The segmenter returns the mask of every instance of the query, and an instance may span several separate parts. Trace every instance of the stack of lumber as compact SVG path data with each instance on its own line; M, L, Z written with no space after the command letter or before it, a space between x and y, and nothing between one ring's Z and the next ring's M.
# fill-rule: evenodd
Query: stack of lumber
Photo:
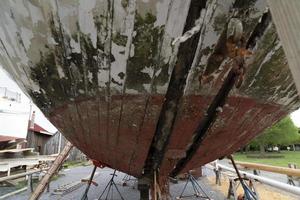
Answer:
M0 143L0 150L9 149L14 149L23 144L26 143L26 140L21 138L16 138L14 139L2 141Z
M2 142L0 144L0 177L6 176L5 175L9 176L12 170L22 167L29 169L36 167L46 162L50 162L54 161L57 154L53 155L39 155L39 153L38 152L34 152L34 148L21 148L21 144L27 141L24 139L14 139L14 140ZM6 173L8 174L3 174Z

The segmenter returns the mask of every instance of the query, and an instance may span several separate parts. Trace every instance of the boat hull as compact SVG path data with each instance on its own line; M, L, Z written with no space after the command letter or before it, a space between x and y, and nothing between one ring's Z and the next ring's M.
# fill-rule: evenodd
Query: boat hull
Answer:
M148 164L159 167L163 174L168 175L180 159L184 157L196 134L196 130L231 69L235 67L234 60L227 47L228 42L226 37L229 20L234 16L243 24L243 38L248 54L244 59L244 72L239 78L241 84L234 86L223 107L218 108L217 117L205 134L199 148L181 171L186 171L232 153L245 145L254 137L292 111L299 107L299 98L282 48L270 15L266 10L266 2L262 0L252 1L216 0L200 1L196 0L184 1L179 0L147 1L138 0L120 1L70 1L58 1L21 2L7 1L0 2L0 63L18 84L33 100L49 119L69 140L89 157L111 167L138 177L144 173ZM160 152L158 160L153 159L153 152Z

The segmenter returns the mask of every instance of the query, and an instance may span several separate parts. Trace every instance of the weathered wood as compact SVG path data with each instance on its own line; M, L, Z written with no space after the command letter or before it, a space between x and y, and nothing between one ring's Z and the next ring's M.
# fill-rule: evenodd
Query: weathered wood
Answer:
M237 165L239 165L246 168L253 169L261 170L271 172L283 174L296 177L300 177L300 169L295 169L284 167L280 167L268 165L263 164L253 163L245 162L235 161Z
M44 190L47 185L48 185L51 178L60 167L63 163L63 162L66 158L71 150L73 146L70 142L68 142L62 151L57 157L52 165L45 175L39 183L35 190L32 194L30 198L30 200L34 200L38 199Z
M300 0L267 0L271 11L273 20L276 26L277 32L282 43L289 65L289 67L293 76L299 95L300 93L300 69L299 65L300 61L300 39L299 41L300 33Z
M12 175L3 177L0 178L0 182L7 181L7 180L11 180L15 179L28 175L39 172L43 170L48 170L46 169L35 169L37 170L32 170L22 173Z
M155 0L151 1L135 0L122 1L112 0L92 0L87 4L85 0L71 1L9 1L0 1L0 63L27 93L59 130L76 146L89 157L119 170L135 176L141 176L154 134L157 127L165 138L171 135L170 141L158 136L157 140L166 144L155 147L168 146L176 155L166 156L161 152L162 162L160 172L169 173L173 168L177 158L183 155L190 144L196 128L231 67L224 51L224 36L229 19L233 17L242 21L247 45L253 53L248 60L243 83L240 88L232 91L227 102L220 112L215 124L210 130L193 159L189 163L185 171L231 153L241 147L267 127L298 107L300 102L285 57L270 16L266 9L266 0L245 1L241 0L200 0L196 2L204 5L199 19L200 10L194 13L195 23L190 24L189 29L183 30L190 12L190 0ZM183 89L175 85L180 82L181 87L185 84L182 97L176 99L170 93L177 94ZM188 71L185 74L178 72L183 69ZM185 46L185 49L179 51L179 46ZM196 40L195 34L201 34ZM223 150L218 146L227 146Z
M3 153L14 153L23 152L30 151L31 152L35 149L33 148L24 148L22 149L10 149L0 150L0 154Z
M21 158L5 159L1 159L0 162L0 171L9 171L10 169L11 168L25 165L30 166L38 165L40 162L45 161L53 161L57 155L58 154L53 154L55 155L41 156L29 156L25 158Z

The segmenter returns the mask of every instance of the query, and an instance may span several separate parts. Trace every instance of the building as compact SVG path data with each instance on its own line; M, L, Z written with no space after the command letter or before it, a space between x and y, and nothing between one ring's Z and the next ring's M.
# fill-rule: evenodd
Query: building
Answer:
M62 150L66 143L66 138L58 131L54 133L52 133L48 131L39 125L35 123L30 123L30 125L28 129L27 140L27 147L30 148L34 148L36 152L37 152L41 155L48 155L60 153L61 149ZM74 147L71 151L68 157L68 160L84 160L87 158L86 157L81 151Z
M28 129L27 138L27 147L30 148L34 148L36 152L37 152L41 155L43 155L47 154L46 149L46 145L53 135L55 135L55 133L52 133L46 130L42 127L35 123L33 123L30 121L29 123L30 125Z

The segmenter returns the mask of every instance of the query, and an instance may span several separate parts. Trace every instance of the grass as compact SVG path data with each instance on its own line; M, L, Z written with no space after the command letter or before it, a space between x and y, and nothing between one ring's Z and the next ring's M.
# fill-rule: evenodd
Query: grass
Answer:
M248 158L246 153L238 153L234 154L234 156L235 160L240 161L247 162L264 164L271 165L275 166L288 167L288 163L293 163L297 165L300 169L300 152L298 151L281 151L280 153L276 153L277 155L279 154L285 156L282 158ZM275 154L273 153L266 153L266 155L271 154ZM254 154L252 153L248 153L252 155Z
M16 188L17 190L22 188L26 186L27 186L27 180L25 180L18 182L18 184L16 186Z
M70 168L80 166L84 166L88 165L88 161L67 161L63 164L63 168Z

